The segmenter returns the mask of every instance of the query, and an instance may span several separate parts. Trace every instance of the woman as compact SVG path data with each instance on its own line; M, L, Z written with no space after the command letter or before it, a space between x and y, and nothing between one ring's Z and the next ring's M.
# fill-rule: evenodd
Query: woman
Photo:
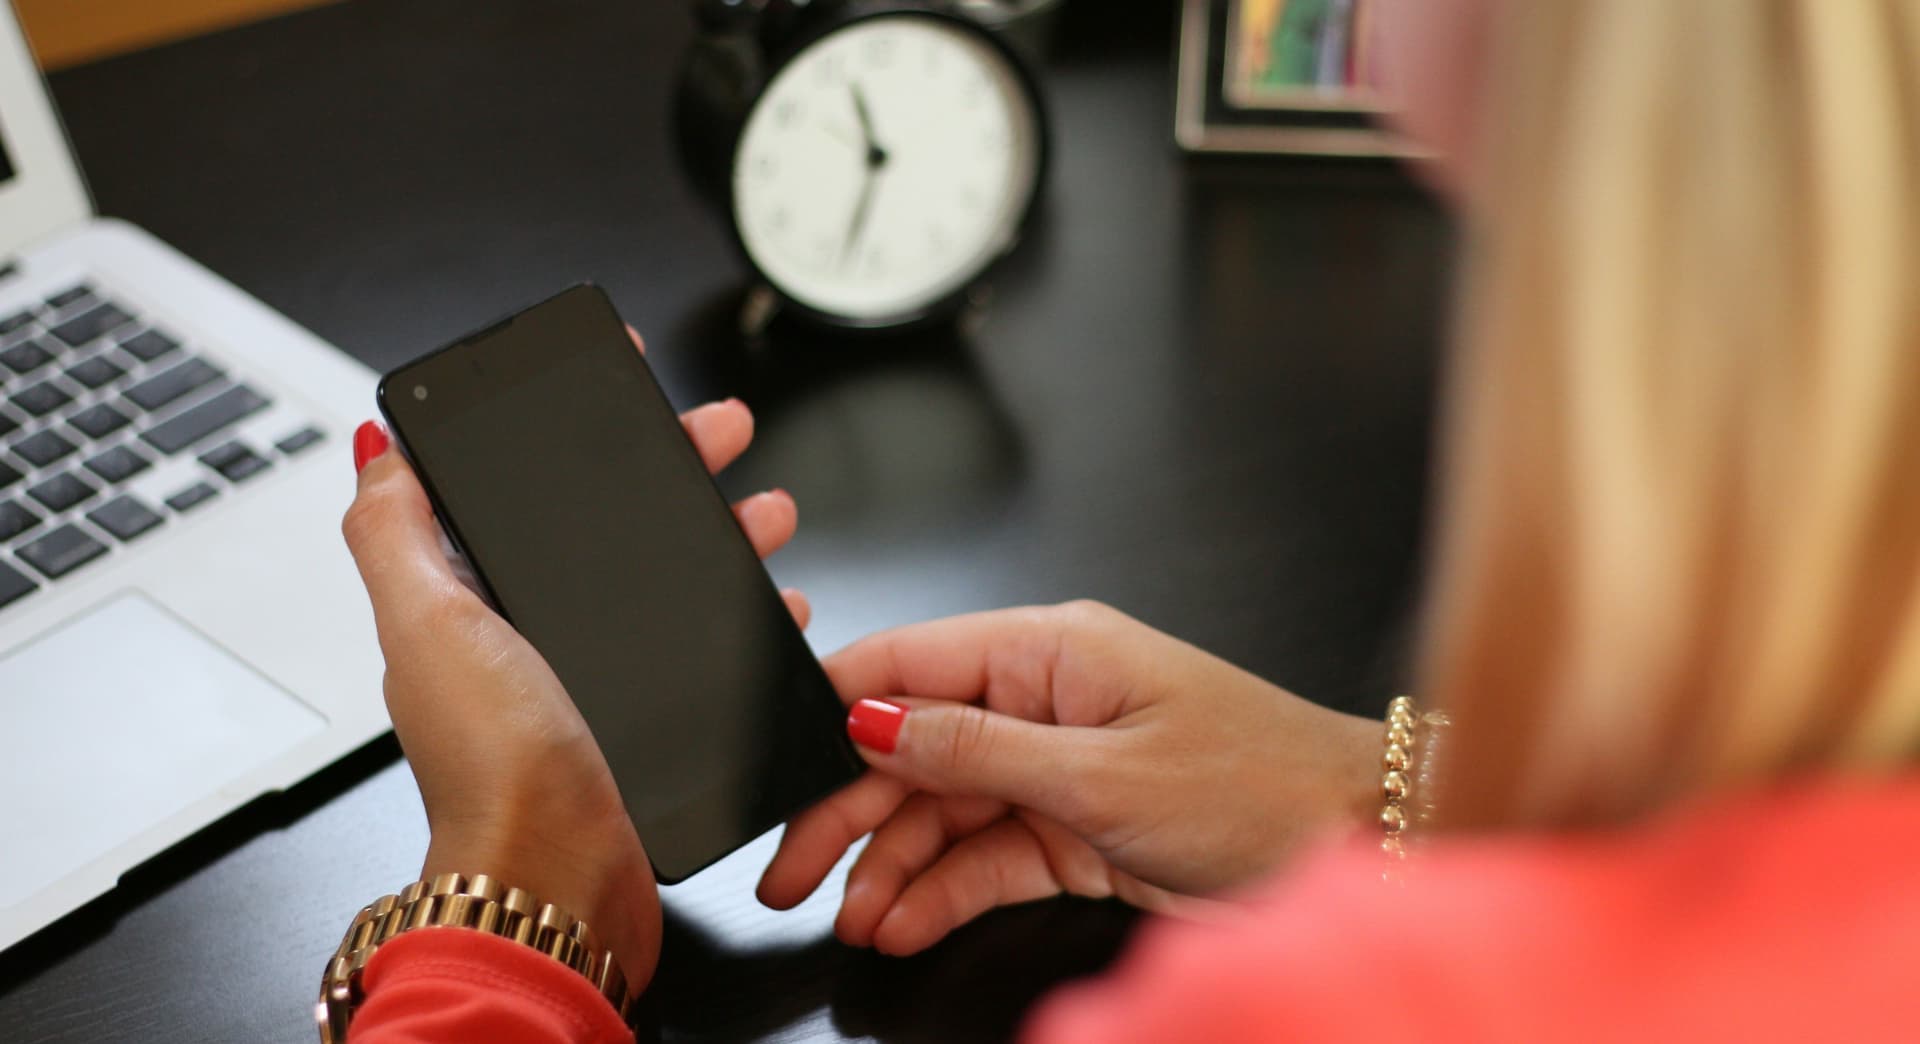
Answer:
M1428 751L1436 828L1393 887L1380 883L1381 727L1318 708L1097 605L1009 611L916 625L859 642L828 662L871 774L792 823L760 890L775 907L802 899L857 836L875 835L850 875L836 930L849 943L909 954L989 907L1069 891L1169 912L1114 975L1047 1004L1030 1030L1036 1041L1283 1039L1911 1039L1920 996L1911 986L1920 908L1910 886L1920 848L1920 486L1908 473L1920 450L1920 0L1420 0L1387 15L1409 132L1450 158L1437 172L1465 210L1468 274L1450 386L1443 516L1423 648L1421 692L1454 723ZM425 873L488 873L583 915L638 984L656 956L660 917L644 857L593 743L540 658L452 578L415 479L373 428L355 446L366 468L346 529L379 617L393 719L420 781L433 832ZM366 972L356 1042L622 1040L626 1031L584 978L514 942L457 929L407 932L381 948ZM726 404L690 414L687 426L716 468L746 445L748 417ZM742 523L764 551L792 534L791 502L775 494L742 505ZM1260 891L1248 891L1320 835L1364 829L1375 839L1327 847Z

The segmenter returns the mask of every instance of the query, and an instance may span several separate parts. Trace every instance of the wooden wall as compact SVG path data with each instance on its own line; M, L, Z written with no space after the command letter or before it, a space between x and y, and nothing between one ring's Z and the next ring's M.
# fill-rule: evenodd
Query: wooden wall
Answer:
M43 67L52 70L305 7L315 6L330 0L12 0Z

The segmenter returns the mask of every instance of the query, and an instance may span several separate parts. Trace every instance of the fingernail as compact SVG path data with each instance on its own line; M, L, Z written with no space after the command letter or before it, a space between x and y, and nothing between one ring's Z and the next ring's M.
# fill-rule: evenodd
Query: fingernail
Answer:
M855 743L884 754L894 753L907 708L880 700L864 699L857 702L850 710L847 722L848 734Z
M356 473L362 471L367 463L385 453L390 444L388 435L383 426L376 421L368 420L356 429L353 439L354 462Z

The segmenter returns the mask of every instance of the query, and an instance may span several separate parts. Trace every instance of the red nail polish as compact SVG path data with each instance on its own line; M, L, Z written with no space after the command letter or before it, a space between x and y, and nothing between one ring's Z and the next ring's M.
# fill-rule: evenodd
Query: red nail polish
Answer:
M880 700L864 699L857 702L850 710L847 721L848 734L855 743L884 754L893 753L897 746L898 736L907 713L907 708Z
M353 438L353 451L356 474L365 468L367 463L383 454L389 447L389 438L387 432L377 421L368 420L358 427Z

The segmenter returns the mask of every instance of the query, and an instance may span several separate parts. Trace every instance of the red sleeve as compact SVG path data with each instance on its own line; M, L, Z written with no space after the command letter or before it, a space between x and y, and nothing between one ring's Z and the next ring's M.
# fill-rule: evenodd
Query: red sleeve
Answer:
M1920 775L1892 786L1833 784L1708 805L1628 830L1556 837L1525 836L1437 842L1408 867L1404 888L1381 883L1381 856L1371 844L1321 854L1264 894L1251 897L1244 915L1222 924L1154 922L1109 976L1067 990L1044 1005L1027 1033L1033 1044L1124 1044L1166 1041L1232 1041L1741 1040L1913 1041L1920 1016L1911 958L1920 930L1920 901L1911 869L1920 863Z
M613 1010L584 977L538 951L496 936L461 928L429 928L406 933L379 947L362 980L366 998L349 1028L351 1044L449 1044L478 1041L494 1044L632 1044L634 1038Z
M1031 1044L1126 1044L1167 1041L1253 1041L1436 1040L1431 1023L1414 1022L1403 999L1392 995L1398 977L1386 970L1397 954L1391 937L1380 938L1375 925L1349 915L1382 892L1377 862L1320 859L1285 885L1285 894L1300 889L1316 894L1316 906L1330 916L1302 916L1275 908L1272 895L1251 899L1245 916L1222 922L1152 921L1110 975L1063 991L1044 1005L1024 1038ZM1370 954L1380 962L1370 969L1355 966L1355 954Z

